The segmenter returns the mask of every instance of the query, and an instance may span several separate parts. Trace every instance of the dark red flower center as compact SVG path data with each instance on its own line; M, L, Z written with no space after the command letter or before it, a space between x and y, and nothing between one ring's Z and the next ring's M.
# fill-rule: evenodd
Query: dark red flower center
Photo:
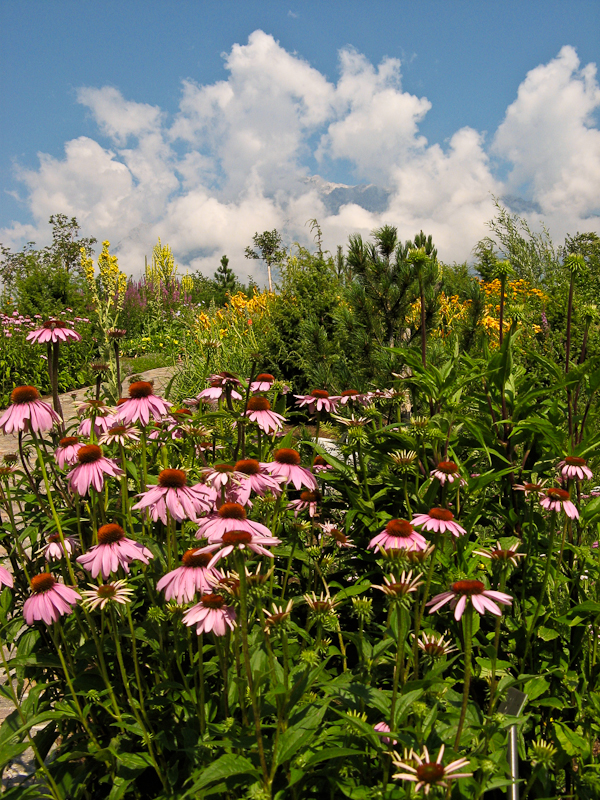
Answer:
M119 524L111 523L100 527L98 531L98 543L104 545L119 542L125 538L125 533Z
M444 776L445 770L443 765L435 762L426 762L416 767L416 772L418 781L431 785L440 781Z
M65 328L67 327L66 323L60 320L51 319L44 322L42 326L43 328L53 330L57 328Z
M319 500L320 496L317 492L309 491L304 491L300 493L300 498L302 502L313 503Z
M298 452L289 448L282 448L275 451L273 455L276 462L282 464L299 466L301 460Z
M325 460L322 456L316 456L313 462L313 466L328 466L327 462Z
M127 402L129 398L122 397L117 401L116 406L118 407L122 405L126 402Z
M329 531L329 535L336 541L342 543L346 543L347 539L346 535L340 530L336 528Z
M170 410L170 414L174 416L192 416L192 413L190 409L186 408L179 408L177 409L172 409Z
M234 468L236 472L241 472L247 475L255 475L260 474L260 466L258 461L254 459L244 459L246 460L241 460L236 463Z
M158 478L158 482L161 487L168 488L175 488L177 489L185 487L187 483L186 473L184 471L176 469L165 469L160 472Z
M462 580L453 583L451 587L453 593L467 596L478 595L483 593L485 589L485 585L481 581L475 580Z
M558 501L563 502L569 500L570 495L568 491L561 489L557 487L552 487L548 489L547 488L546 493L549 498L554 501Z
M100 400L91 400L87 401L87 403L92 409L97 408L95 409L105 408L105 405L104 401Z
M129 387L129 397L132 398L139 399L148 397L153 394L153 387L151 383L144 381L139 381L132 383Z
M232 380L237 380L236 376L228 371L224 371L219 373L219 375L222 379L229 380L234 379Z
M251 397L248 402L248 410L253 411L267 411L271 409L270 403L268 399L264 397L256 396L258 397Z
M454 516L452 512L446 509L436 508L432 508L429 512L429 516L433 519L447 522L453 520Z
M64 448L75 445L75 444L79 443L79 436L74 436L72 437L66 437L62 438L59 442L59 447Z
M424 650L427 654L431 656L438 657L444 654L444 647L436 642L427 642L424 646Z
M31 578L31 585L32 591L36 594L45 592L51 589L56 583L55 578L49 573L42 573Z
M118 425L110 428L108 432L109 433L116 436L124 434L127 430L126 426L122 425Z
M342 391L341 396L344 397L353 397L358 395L359 393L357 390L349 389Z
M185 552L182 557L182 563L184 567L193 567L191 568L207 567L213 555L209 553L197 553L193 548Z
M229 473L234 471L234 467L230 465L224 463L214 464L213 467L214 471L221 473Z
M255 380L259 382L271 382L271 384L274 380L274 376L270 374L266 373L261 373L257 375Z
M567 456L565 459L565 464L573 466L585 466L587 463L586 459L580 457L572 456Z
M19 386L12 390L10 398L13 404L23 404L35 401L40 399L40 395L37 389L32 386Z
M310 396L317 399L324 399L329 398L329 392L326 390L318 389L314 389L316 390L311 391Z
M456 463L451 461L443 461L438 463L437 470L443 473L449 475L458 473L458 467Z
M391 519L386 525L385 531L391 536L402 538L409 538L414 531L412 524L406 520L400 519Z
M242 544L250 544L252 540L252 534L248 531L228 531L223 534L222 541L225 545L231 545L236 546Z
M210 382L210 387L213 388L221 388L221 380L214 380Z
M205 594L201 596L201 601L204 606L208 608L216 609L220 609L225 603L225 599L219 594L212 593L210 594Z
M103 455L101 447L93 444L91 444L82 446L77 453L77 456L79 463L84 464L93 463L101 459Z
M56 534L51 534L48 538L48 542L53 543L59 542L61 541L60 536L58 533L54 533Z
M113 598L117 595L117 590L115 586L111 584L105 584L97 587L97 594L99 598L108 599Z
M246 513L242 505L235 503L224 503L219 509L218 513L221 518L226 519L233 519L242 520L246 519Z

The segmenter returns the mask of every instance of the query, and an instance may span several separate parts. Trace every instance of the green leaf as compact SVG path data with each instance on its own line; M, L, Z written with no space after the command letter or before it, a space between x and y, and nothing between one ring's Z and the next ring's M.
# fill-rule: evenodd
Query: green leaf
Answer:
M200 777L187 792L187 795L194 793L214 782L223 780L234 775L247 774L251 774L258 778L258 772L250 761L243 756L234 754L224 754L202 772Z
M554 722L553 725L556 737L563 750L570 756L580 758L585 761L589 756L590 750L588 741L576 732L570 729L562 723Z
M362 752L355 749L339 747L329 747L314 753L306 760L306 767L310 768L323 761L328 761L335 758L347 756L363 756Z
M544 641L551 641L555 639L560 637L560 633L558 631L544 627L545 626L540 626L537 631L537 636Z
M545 693L549 687L549 681L540 676L529 680L524 684L523 691L527 696L530 701L535 699Z
M296 717L302 715L301 719L286 730L280 740L276 762L278 766L286 762L300 749L310 742L321 722L328 705L322 705L319 707L311 706L305 707L309 710L303 715L304 708Z

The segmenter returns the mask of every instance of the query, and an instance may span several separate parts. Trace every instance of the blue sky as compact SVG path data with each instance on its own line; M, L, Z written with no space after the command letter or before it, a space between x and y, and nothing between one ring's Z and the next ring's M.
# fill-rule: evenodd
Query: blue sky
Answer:
M312 2L195 2L155 0L109 2L5 0L0 5L2 100L0 131L0 241L16 246L30 237L41 243L48 234L47 217L58 210L79 217L87 234L120 242L130 273L158 235L171 242L181 263L210 271L211 260L226 251L241 271L254 266L239 255L255 230L277 227L302 240L305 218L320 217L329 247L344 242L351 230L367 231L385 221L398 224L404 237L424 226L433 231L447 260L467 258L492 212L491 193L521 196L538 208L558 238L568 225L599 229L592 185L600 160L598 121L600 94L593 67L600 59L600 4L596 2L440 2L352 2L348 0ZM390 208L376 215L350 205L333 216L296 182L316 173L328 181L373 183L390 189ZM589 163L582 175L566 179L579 155Z

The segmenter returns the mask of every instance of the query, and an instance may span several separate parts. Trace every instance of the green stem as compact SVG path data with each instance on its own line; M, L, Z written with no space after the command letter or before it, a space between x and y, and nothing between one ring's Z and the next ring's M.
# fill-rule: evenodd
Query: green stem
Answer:
M550 535L549 542L546 554L546 566L541 590L538 595L537 603L532 621L527 633L524 654L521 660L521 672L523 672L524 667L529 651L531 644L531 639L537 623L545 596L548 583L550 570L552 562L552 554L554 542L557 516L556 512L551 512L550 529Z
M28 728L26 734L40 769L43 773L53 797L57 800L64 800L63 796L48 769ZM7 678L7 682L13 703L20 717L23 726L27 726L27 720L24 714L13 685L8 663L5 656L3 643L0 641L0 656L3 668Z
M265 756L264 747L262 738L260 712L257 696L255 691L249 653L248 634L247 586L244 557L241 552L236 550L236 564L240 582L240 620L242 643L242 649L249 691L251 699L254 720L255 732L264 784L266 789L270 792L270 778Z
M454 749L458 750L466 715L468 703L471 677L472 641L472 630L473 608L469 600L465 609L464 638L464 675L463 696L459 721L457 732L454 744Z
M404 683L402 677L403 671L404 655L406 632L404 622L405 615L400 601L396 605L397 639L396 660L393 678L393 683L390 716L390 728L393 732L396 728L395 712L399 685Z

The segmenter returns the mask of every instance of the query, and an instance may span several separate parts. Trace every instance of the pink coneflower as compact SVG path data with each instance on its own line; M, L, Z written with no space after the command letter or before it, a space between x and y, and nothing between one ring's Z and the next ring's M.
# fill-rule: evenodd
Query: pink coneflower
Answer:
M449 531L456 537L466 534L466 530L454 521L454 516L452 512L446 509L438 508L432 508L428 513L416 515L411 522L414 525L421 526L426 530L442 533Z
M313 491L317 490L318 486L317 482L313 474L308 470L300 466L300 456L298 452L289 448L281 448L273 452L274 462L266 463L262 465L267 471L277 479L287 483L291 482L298 491L302 486Z
M163 576L157 583L157 591L164 591L166 600L175 600L179 603L191 602L197 592L212 592L213 584L209 581L209 577L218 581L223 577L220 571L209 566L212 554L199 552L191 548L182 555L182 565Z
M78 465L69 473L68 478L71 489L82 496L88 493L91 485L99 492L103 489L104 482L104 476L119 477L125 473L112 461L104 457L101 446L92 444L81 446L77 453Z
M274 381L274 376L270 374L266 373L261 373L256 376L254 381L250 385L250 391L255 392L266 392L270 390Z
M368 547L376 547L380 550L384 548L387 552L388 549L423 550L427 549L427 541L421 534L415 531L411 523L406 520L400 519L390 519L386 525L385 529L370 541Z
M91 585L91 589L82 591L83 605L90 610L100 609L104 609L107 604L114 603L124 605L131 602L131 597L133 593L133 589L128 587L125 580L117 580L110 583L97 586Z
M63 437L59 442L59 445L55 452L55 458L60 468L64 469L66 465L71 466L78 462L77 454L79 450L83 445L80 441L78 436Z
M251 421L256 423L267 434L281 430L286 419L281 415L271 410L270 402L267 398L260 396L249 398L247 410L246 414Z
M222 541L223 533L234 531L245 531L258 536L271 536L271 531L265 526L260 523L249 520L242 505L232 502L227 502L222 504L217 513L202 519L195 538L206 538L210 544Z
M453 583L450 590L434 596L426 605L431 607L429 613L433 613L437 611L444 605L449 602L454 610L454 616L456 620L460 620L466 607L467 602L471 602L472 605L479 614L484 614L486 610L497 616L501 616L501 610L497 604L509 605L513 603L511 596L503 592L487 590L482 582L477 580L461 580Z
M102 433L99 439L99 444L117 444L125 446L127 444L134 442L139 442L140 437L138 431L135 427L116 424L114 424Z
M253 459L244 459L237 462L234 467L235 474L244 476L250 487L252 492L261 496L265 496L268 492L272 492L275 496L281 494L281 484L273 476L269 475L257 460Z
M51 430L54 424L59 424L63 421L50 405L41 400L38 390L32 386L19 386L12 390L10 397L11 404L0 418L0 429L4 434L8 434L31 430L36 433L41 433Z
M361 393L356 390L349 389L343 391L339 397L339 401L340 405L344 406L348 404L351 406L355 404L358 405L367 406L371 404L371 398L370 393Z
M593 479L593 474L585 459L575 456L568 456L556 466L561 470L562 478L581 480L587 479L589 480Z
M307 490L302 492L299 499L292 501L288 504L288 509L294 509L294 516L297 517L299 512L308 509L310 518L313 518L317 512L317 505L321 498L320 492Z
M153 394L153 387L151 383L144 381L137 381L129 385L129 398L117 407L116 416L125 425L129 425L139 421L142 426L147 426L151 420L159 420L168 414L171 403Z
M81 341L81 335L74 330L69 328L66 323L60 320L51 319L43 323L42 327L29 333L26 338L27 341L41 344L46 343L67 342L68 340L77 341Z
M317 455L314 459L312 468L314 473L317 474L328 471L333 471L333 467L321 456Z
M48 538L48 542L44 547L42 551L46 560L46 561L55 560L61 560L65 554L69 558L78 547L78 542L72 537L64 537L64 549L61 540L60 536L57 532L56 534L51 534Z
M0 586L6 586L12 588L14 584L13 582L13 578L9 571L5 567L0 566Z
M466 486L466 481L460 476L459 467L455 462L449 461L440 461L436 468L430 472L431 477L436 478L442 486L447 482L452 483L457 480L461 486Z
M266 547L275 546L282 542L275 537L258 534L247 530L232 530L224 532L217 543L208 545L196 551L195 554L215 553L211 559L208 566L213 567L218 561L227 556L235 550L250 550L256 554L274 558L274 556ZM217 549L225 545L221 550Z
M525 556L525 554L517 552L520 543L513 543L508 548L504 548L497 542L494 548L488 551L484 550L475 550L473 553L492 560L494 562L507 563L509 562L515 566L518 566L518 559Z
M545 490L545 496L540 501L541 506L546 509L557 513L563 510L568 517L572 519L579 519L579 513L576 507L570 499L569 492L557 487L552 487Z
M42 573L31 578L31 587L33 595L24 602L23 615L27 624L31 625L37 620L42 620L48 625L58 620L60 616L71 612L73 604L80 600L80 594L73 588L57 582L55 578L49 573Z
M77 406L77 413L81 416L86 416L79 425L77 431L78 435L88 438L91 436L92 424L92 419L94 419L94 431L95 435L99 436L104 433L111 427L119 423L115 415L115 410L107 405L101 400L89 400Z
M389 733L391 729L387 723L383 722L379 722L373 726L374 730L378 733ZM390 741L394 745L398 744L396 739L392 741L389 736L382 736L381 739L382 743L386 744L390 744Z
M423 790L424 794L428 795L432 787L439 787L447 789L449 781L462 778L471 777L473 773L462 773L456 772L467 766L469 762L466 758L456 760L445 766L441 763L446 746L442 745L435 761L431 760L427 748L423 747L423 753L421 757L411 750L408 763L402 762L396 752L392 760L395 767L405 771L394 774L392 778L416 782L415 791Z
M218 400L229 393L231 398L235 400L242 400L242 395L234 388L240 386L241 382L230 373L223 372L218 374L211 376L210 386L206 389L200 392L197 396L197 400L207 400L211 401Z
M248 483L245 475L237 472L233 466L223 463L217 463L211 467L207 467L201 470L203 480L223 499L227 502L232 502L244 505L248 504L251 491L251 487Z
M189 627L196 625L196 634L213 632L216 636L222 636L226 634L228 628L233 630L236 623L236 615L234 609L224 604L226 599L217 593L203 594L199 602L183 614L183 623Z
M154 522L159 519L167 525L167 513L176 521L195 520L201 513L212 510L217 496L216 491L202 484L187 487L187 477L184 471L176 469L165 469L160 472L158 478L158 485L150 487L147 491L138 496L142 499L133 506L131 510L143 510L147 509Z
M300 407L306 407L310 413L318 412L322 410L329 412L336 412L340 398L336 396L330 396L327 390L316 389L307 395L294 395L297 400L296 404Z
M139 543L125 537L123 529L118 524L108 524L100 527L98 531L98 544L94 546L86 553L76 559L95 579L100 573L105 581L110 574L122 567L125 573L129 574L129 564L134 561L140 561L146 565L153 556L150 550Z
M332 523L322 523L320 526L325 536L331 537L334 541L336 546L341 549L346 548L355 548L356 546L353 542L339 527Z

